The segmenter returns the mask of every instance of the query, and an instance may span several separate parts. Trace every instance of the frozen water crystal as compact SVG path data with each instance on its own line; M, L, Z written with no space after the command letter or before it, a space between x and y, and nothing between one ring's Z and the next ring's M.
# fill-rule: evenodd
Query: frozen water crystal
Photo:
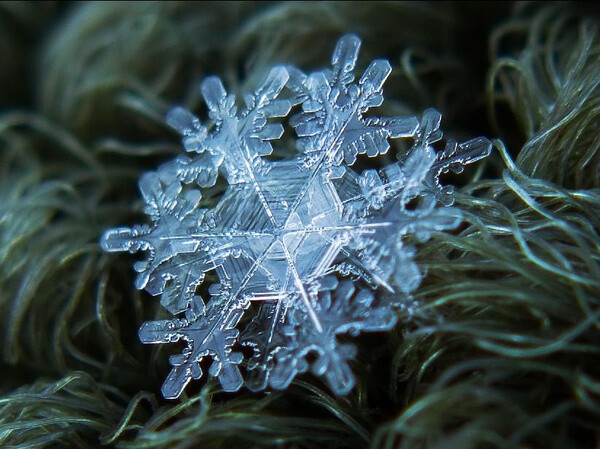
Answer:
M332 57L332 68L306 75L295 67L275 66L255 92L247 96L241 109L216 76L204 80L201 88L213 126L209 129L187 111L177 107L168 114L168 123L182 134L186 153L143 176L139 184L152 224L107 230L100 241L104 251L146 251L147 260L135 263L136 287L158 297L174 319L145 322L138 332L143 343L169 343L183 340L187 345L181 354L171 357L172 369L161 390L166 398L177 398L189 381L203 377L200 362L208 356L212 361L208 374L217 377L225 391L237 391L245 384L249 389L286 388L297 374L309 371L325 379L335 394L346 394L356 383L349 364L356 352L354 345L338 342L338 335L388 330L394 326L402 301L420 284L421 274L413 259L415 248L403 242L408 233L425 242L433 231L452 229L460 223L459 213L451 208L452 190L439 183L440 172L456 170L489 154L492 143L481 137L462 143L448 142L444 150L437 153L431 145L442 138L439 112L429 109L421 117L366 117L364 112L383 103L382 86L392 69L386 60L375 60L356 83L353 74L361 40L350 34L339 40ZM388 152L391 139L410 139L410 148L382 170L366 170L359 174L351 167L360 154L372 157ZM276 161L265 158L284 133L284 122L295 129L297 156ZM219 173L227 179L228 188L212 209L198 207L202 188L214 186ZM200 297L198 290L207 272L214 271L220 281L210 286L207 297ZM240 348L245 345L251 353L246 364ZM300 112L288 118L294 105Z

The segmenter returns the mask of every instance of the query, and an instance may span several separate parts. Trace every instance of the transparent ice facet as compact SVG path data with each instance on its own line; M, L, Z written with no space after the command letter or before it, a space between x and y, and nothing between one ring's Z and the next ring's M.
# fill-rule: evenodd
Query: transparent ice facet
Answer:
M184 352L171 358L172 369L161 390L166 398L177 398L189 381L204 376L199 364L205 357L212 359L208 375L217 377L225 391L238 391L244 384L252 390L285 389L297 374L309 371L323 377L335 394L347 394L356 382L350 365L357 348L338 340L338 335L389 330L395 325L401 300L417 288L423 276L413 259L416 249L403 241L408 233L425 242L433 232L457 227L461 215L451 206L453 190L440 184L439 175L448 170L460 171L464 165L488 156L492 143L481 137L463 143L449 142L440 153L431 146L442 138L440 113L429 108L421 117L365 117L366 111L383 103L382 87L392 68L386 60L375 60L355 83L353 72L361 43L358 37L350 34L341 38L333 53L332 68L306 75L295 67L275 66L241 108L216 76L204 80L201 89L213 124L209 128L183 108L174 108L166 121L181 133L186 153L142 176L139 185L152 224L106 230L100 243L105 251L145 251L147 259L136 264L136 287L160 298L160 304L175 317L170 319L143 323L139 332L142 343L186 342ZM390 150L391 139L410 138L413 146L385 168L358 173L352 167L358 156L375 157ZM289 117L289 125L295 130L297 155L289 160L265 160L284 133L283 120L296 104L301 112ZM219 173L228 181L228 188L213 208L198 207L202 188L214 186ZM219 282L210 286L208 298L196 293L209 270L216 272ZM245 361L239 346L250 348L252 355Z

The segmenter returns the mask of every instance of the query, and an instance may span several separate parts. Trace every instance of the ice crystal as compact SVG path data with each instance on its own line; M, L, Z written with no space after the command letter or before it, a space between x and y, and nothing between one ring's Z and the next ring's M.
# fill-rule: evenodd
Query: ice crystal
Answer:
M464 165L488 155L492 146L487 139L477 138L464 143L448 142L444 150L436 153L431 145L443 137L439 128L441 115L433 109L425 111L420 121L414 117L365 117L367 110L383 103L382 86L392 69L386 60L375 60L356 83L352 74L361 41L352 34L339 40L332 58L332 68L306 75L292 66L275 66L255 92L245 98L245 106L239 109L218 78L210 76L200 86L213 124L208 128L186 110L177 107L168 114L167 122L182 134L186 154L143 176L139 184L152 224L107 230L101 241L104 251L147 251L147 260L135 263L136 287L157 296L174 319L145 322L138 332L143 343L169 343L183 340L187 345L181 354L171 357L172 369L161 390L166 398L177 398L189 381L203 377L200 362L208 356L212 361L208 374L217 377L225 391L238 391L244 383L253 390L286 388L297 374L311 370L315 375L324 376L333 392L345 395L356 383L349 364L356 351L353 345L337 341L340 334L390 330L395 324L401 303L420 283L422 275L413 260L415 248L405 243L407 233L425 242L433 231L456 228L460 220L458 212L448 207L452 202L452 189L439 184L439 173L450 170L460 171ZM360 154L371 158L389 151L390 139L409 138L408 150L382 169L357 172L351 168ZM297 156L280 161L262 157L272 153L271 142L282 138L284 118L289 116L288 124L295 129ZM225 177L229 186L213 208L198 207L202 188L214 186L219 174ZM211 285L205 298L198 293L208 271L216 272L219 282ZM240 371L244 345L251 353ZM290 115L295 105L300 112Z

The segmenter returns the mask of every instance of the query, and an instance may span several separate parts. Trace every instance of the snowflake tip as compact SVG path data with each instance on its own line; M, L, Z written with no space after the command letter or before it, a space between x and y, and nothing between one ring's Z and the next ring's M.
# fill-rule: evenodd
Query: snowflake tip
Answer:
M338 41L333 54L331 62L334 67L338 67L342 73L351 72L354 68L357 60L361 44L361 41L359 37L353 34L349 34L344 36Z
M220 111L224 104L227 97L227 93L220 78L215 76L211 76L206 78L201 85L201 91L206 104L210 111L214 114Z

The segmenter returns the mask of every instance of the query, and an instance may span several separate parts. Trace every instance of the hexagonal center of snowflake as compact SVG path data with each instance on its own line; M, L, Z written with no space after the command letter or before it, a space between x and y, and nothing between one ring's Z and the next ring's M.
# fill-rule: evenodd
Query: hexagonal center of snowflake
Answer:
M339 236L342 225L341 202L335 190L323 175L318 175L320 179L310 180L310 173L299 168L297 159L271 163L268 173L252 181L231 187L216 207L212 217L224 233L229 232L236 236L223 243L236 248L235 257L225 257L222 266L221 282L229 282L233 291L252 296L257 299L274 299L283 297L290 293L297 293L299 284L306 285L323 274L329 267L337 255L341 245Z

